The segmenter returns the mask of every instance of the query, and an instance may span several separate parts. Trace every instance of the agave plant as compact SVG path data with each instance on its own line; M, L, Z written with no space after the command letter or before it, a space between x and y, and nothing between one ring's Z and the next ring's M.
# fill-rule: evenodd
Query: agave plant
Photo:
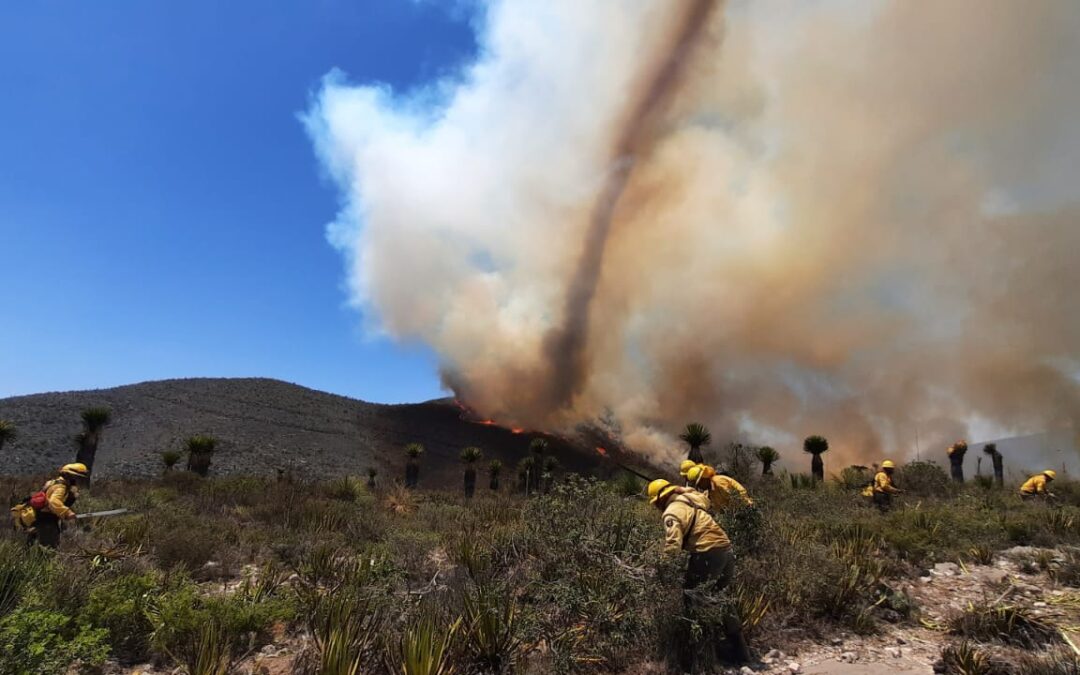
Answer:
M479 447L470 446L463 449L460 454L461 461L466 465L466 469L464 473L464 489L466 498L470 498L475 494L476 478L476 473L475 464L482 456L482 452Z
M217 444L216 438L206 435L196 435L186 439L185 448L188 453L187 470L204 477L208 475L212 457Z
M174 450L163 451L161 455L165 470L167 472L171 471L179 461L182 456L181 452Z
M704 457L701 448L707 445L711 442L711 434L707 428L702 424L698 423L691 423L686 425L682 433L678 437L689 446L688 459L697 463L704 463Z
M823 437L819 435L813 435L806 438L803 445L804 452L812 454L811 473L814 479L819 482L824 481L824 470L821 455L828 451L829 447L828 441Z
M757 448L755 454L757 458L762 464L762 476L772 475L772 466L779 458L779 453L773 448L769 446L762 446Z
M408 459L407 460L405 472L405 488L417 488L420 470L419 463L419 458L424 452L424 446L419 443L411 443L405 446L405 453Z
M406 675L451 675L455 672L452 662L452 646L457 633L461 626L463 619L457 618L447 627L443 627L434 611L430 608L425 608L411 622L401 637L396 653L392 653L390 657L391 670Z
M105 407L94 407L84 410L81 414L83 425L83 431L76 437L77 445L76 461L86 465L89 473L92 473L95 460L103 429L111 423L112 417L110 409Z
M366 659L370 659L384 626L384 613L368 600L355 593L335 592L319 596L311 609L309 617L309 626L319 657L318 675L357 675Z
M7 420L0 420L0 450L1 452L5 444L5 443L14 441L17 437L17 430L15 424Z
M516 603L511 595L494 591L479 584L471 591L466 591L462 598L463 614L462 650L479 672L490 673L502 673L511 671L521 651L522 643L518 636L518 615Z

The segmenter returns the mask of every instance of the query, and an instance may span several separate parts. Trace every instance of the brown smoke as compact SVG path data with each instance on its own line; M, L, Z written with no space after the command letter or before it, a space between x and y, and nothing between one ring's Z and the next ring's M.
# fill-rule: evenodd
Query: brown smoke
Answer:
M572 404L572 397L580 392L588 374L584 351L588 340L589 314L602 268L605 247L617 207L632 174L636 158L647 151L656 137L656 126L678 89L683 71L687 66L697 45L707 34L706 28L712 15L719 11L719 0L687 0L678 7L671 37L663 42L654 66L647 66L648 75L643 82L617 137L611 156L612 169L600 194L586 230L582 253L567 288L562 324L551 329L545 338L544 349L550 368L547 396L538 403L541 410L560 411Z
M394 99L385 89L329 82L308 121L326 164L342 183L347 205L331 233L348 256L353 296L390 336L425 341L439 353L446 383L482 415L524 427L564 427L609 413L619 421L628 443L661 459L678 454L671 433L691 419L709 423L715 439L769 442L799 468L801 438L817 432L831 439L831 465L912 454L938 458L951 441L1080 426L1080 238L1080 132L1078 76L1080 4L1066 0L1024 4L1006 0L760 2L734 3L504 0L493 4L482 32L484 55L470 70L440 85L447 98L434 110L420 105L431 97Z

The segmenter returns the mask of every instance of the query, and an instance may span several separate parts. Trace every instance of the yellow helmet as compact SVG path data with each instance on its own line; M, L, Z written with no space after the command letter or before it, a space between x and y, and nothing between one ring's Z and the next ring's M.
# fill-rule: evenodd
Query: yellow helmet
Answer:
M680 465L679 470L680 476L686 477L689 471L698 464L692 460L687 459L682 461Z
M700 474L700 478L707 481L712 479L713 477L717 475L717 471L714 467L704 464L699 465L701 470Z
M86 465L82 463L73 463L62 466L59 473L81 478L88 476L88 469Z
M648 496L650 500L650 504L654 505L669 494L673 490L677 488L665 479L657 479L650 482L647 489Z
M895 469L895 463L890 460L884 460L881 465L881 469Z
M705 467L702 465L695 465L694 467L690 468L686 475L686 477L689 483L696 485L702 477Z
M1049 469L1044 471L1043 472L1044 475L1052 480L1056 480L1056 472L1053 470Z

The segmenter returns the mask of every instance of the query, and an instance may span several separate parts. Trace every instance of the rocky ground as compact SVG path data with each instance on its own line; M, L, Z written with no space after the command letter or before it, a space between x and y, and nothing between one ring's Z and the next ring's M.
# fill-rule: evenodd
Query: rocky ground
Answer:
M1032 561L1060 559L1060 554L1053 550L1017 547L996 555L991 565L961 565L949 562L939 563L925 576L897 585L917 601L919 608L917 624L887 624L875 635L837 634L825 641L794 635L758 636L756 642L763 651L759 665L729 670L730 675L751 675L756 672L771 675L927 675L934 673L943 646L951 639L944 627L948 618L973 603L1010 603L1030 610L1031 614L1050 622L1069 634L1080 629L1080 590L1059 586ZM304 637L286 637L283 630L278 640L246 658L236 672L241 675L285 675L295 671L297 657L311 647ZM175 675L177 671L157 670L147 664L127 669L115 667L105 670L108 675ZM224 579L207 584L207 592L225 592L239 583L240 579ZM664 672L658 664L643 664L638 672L642 675ZM766 648L770 642L784 648ZM249 566L244 574L254 573Z

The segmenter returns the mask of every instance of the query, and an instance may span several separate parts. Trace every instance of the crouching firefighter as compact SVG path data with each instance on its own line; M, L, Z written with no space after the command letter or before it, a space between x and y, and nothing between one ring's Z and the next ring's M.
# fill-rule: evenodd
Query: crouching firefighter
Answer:
M681 550L687 550L690 555L684 579L684 608L688 616L692 614L697 596L703 591L719 592L730 584L734 575L735 560L730 541L726 533L714 520L708 511L710 504L707 496L692 489L677 486L659 478L648 485L649 502L662 511L665 534L664 551L666 555L676 555ZM752 659L743 635L739 619L729 607L723 613L723 628L731 653L730 659L738 663L746 663ZM693 651L687 643L680 651L680 664L684 672L692 671Z
M871 494L874 505L883 513L891 509L893 495L903 492L894 486L892 479L895 469L895 463L890 460L884 460L881 465L881 470L876 474L871 487L872 492Z
M16 528L26 532L29 545L37 544L50 548L56 548L59 544L63 521L70 521L76 519L76 514L71 508L77 499L78 486L88 475L87 467L81 463L74 463L63 466L58 477L46 482L42 489L11 509Z

